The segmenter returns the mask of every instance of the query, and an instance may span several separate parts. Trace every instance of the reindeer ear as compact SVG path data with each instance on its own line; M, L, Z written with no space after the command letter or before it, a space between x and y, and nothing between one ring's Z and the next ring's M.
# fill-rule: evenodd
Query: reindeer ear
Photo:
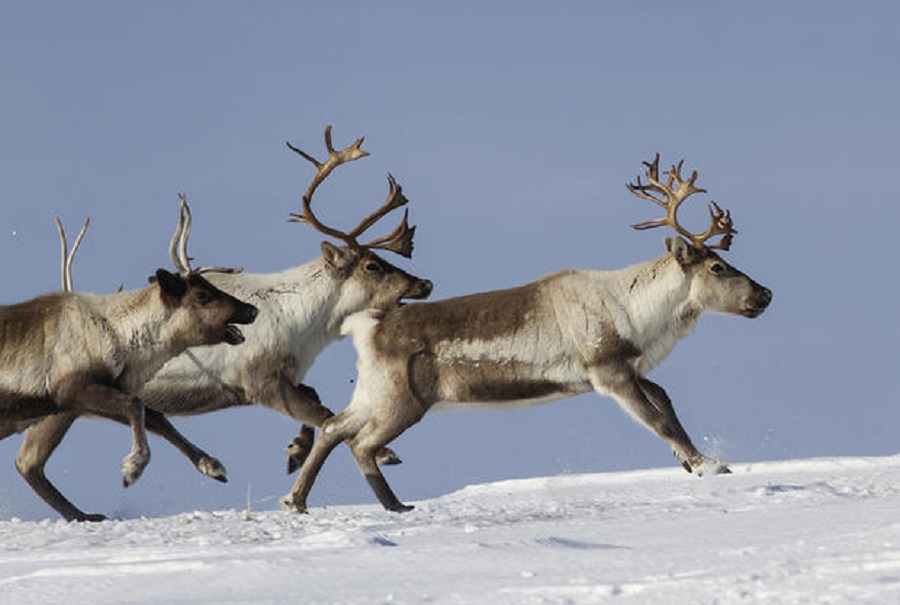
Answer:
M155 275L155 280L159 285L162 292L166 295L179 298L185 295L187 291L187 285L184 279L163 269L158 269Z
M357 258L357 253L345 247L336 246L324 240L321 245L322 256L330 266L339 271L343 271L353 264Z
M682 237L670 237L665 240L667 249L676 259L682 266L687 266L695 263L702 259L703 255L701 251Z

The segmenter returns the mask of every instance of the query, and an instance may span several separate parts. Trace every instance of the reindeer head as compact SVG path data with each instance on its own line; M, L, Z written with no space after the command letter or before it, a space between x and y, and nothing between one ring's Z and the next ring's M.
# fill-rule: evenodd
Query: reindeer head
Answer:
M238 273L242 270L217 267L203 267L192 270L187 252L187 244L191 229L191 212L183 194L179 194L179 220L169 248L171 258L178 272L174 274L161 268L149 280L159 286L161 299L170 308L185 315L185 333L192 346L211 345L223 343L234 345L244 342L244 336L236 324L251 324L259 313L255 306L248 304L217 288L201 275L210 272Z
M698 176L697 170L685 181L681 175L683 160L666 172L667 182L662 184L659 177L659 153L652 162L645 162L647 184L642 183L640 175L635 183L627 184L628 189L639 198L653 202L667 211L664 217L632 225L634 229L643 230L669 225L682 237L666 239L667 250L677 261L690 281L692 299L701 305L704 310L740 315L753 318L759 315L766 309L772 298L772 292L723 260L716 250L729 250L735 233L729 210L723 210L712 200L709 205L710 225L705 232L698 234L690 232L678 222L677 213L680 206L690 195L707 191L694 185ZM714 244L707 244L708 240L721 235L721 240Z
M331 125L325 128L325 140L328 157L323 163L287 142L287 146L316 167L316 173L302 199L302 213L292 213L291 222L307 223L320 232L343 242L344 246L336 246L326 241L322 243L322 255L331 274L343 283L348 300L347 306L360 310L364 308L388 309L401 304L404 299L426 299L433 288L432 282L412 276L380 257L374 250L387 250L408 258L412 256L415 228L408 225L408 211L405 211L401 222L391 233L366 243L359 243L360 236L388 213L407 204L407 199L393 176L388 175L389 192L386 200L377 210L366 217L352 230L344 231L328 226L321 222L311 209L312 198L319 185L339 165L367 156L370 152L360 149L365 138L360 138L345 149L335 151L331 137Z

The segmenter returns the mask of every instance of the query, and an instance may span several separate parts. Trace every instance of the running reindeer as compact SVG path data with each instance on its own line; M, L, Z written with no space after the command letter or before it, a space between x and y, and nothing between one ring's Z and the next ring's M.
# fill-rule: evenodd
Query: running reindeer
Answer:
M326 159L322 162L287 142L288 148L311 163L317 170L302 198L301 213L291 215L291 222L306 223L321 233L344 243L340 247L323 240L321 247L322 256L303 265L275 273L219 275L212 279L216 286L258 306L262 316L248 331L248 344L238 349L215 348L191 350L166 364L140 393L148 406L167 415L193 415L257 402L303 422L299 435L288 446L288 473L302 465L312 445L314 429L335 414L321 403L314 389L301 382L321 350L341 337L340 327L347 316L365 309L388 310L399 306L404 300L428 298L433 287L432 282L415 277L379 257L375 250L390 251L406 258L412 257L415 228L408 225L408 209L394 231L363 244L359 239L387 214L408 204L400 185L388 174L389 193L383 204L347 232L324 224L314 213L310 204L320 184L340 165L370 155L360 148L365 138L360 138L341 151L333 147L330 125L325 128ZM400 463L395 454L386 448L378 453L380 464Z
M230 407L258 403L304 423L299 434L288 446L288 472L299 468L312 446L314 429L334 414L321 403L314 389L300 383L320 352L340 337L339 327L347 316L367 308L385 310L398 306L403 300L425 298L431 293L432 283L409 274L381 258L375 250L391 251L407 258L412 255L414 228L409 226L406 212L398 226L388 235L363 244L358 240L386 214L409 203L398 183L389 175L389 193L385 203L347 232L323 224L310 207L318 186L340 165L370 155L362 148L362 137L341 151L333 148L330 125L324 130L328 157L322 162L288 143L290 149L314 165L316 172L302 199L302 213L293 216L293 222L306 222L323 234L343 242L339 247L326 241L321 244L322 256L308 263L276 273L258 274L242 273L209 275L210 281L223 290L256 305L262 313L254 324L246 329L247 343L235 348L220 346L191 349L169 362L139 392L147 405L146 424L149 431L160 434L187 456L200 472L221 482L227 481L226 469L220 463L182 436L163 415L196 415ZM18 459L27 460L29 468L42 469L77 417L77 413L47 417L27 432ZM379 453L379 462L386 465L400 461L387 447ZM106 417L126 423L125 416Z
M667 172L667 183L659 181L658 154L652 163L645 162L647 182L628 185L631 192L666 209L666 217L634 226L641 229L670 225L682 237L666 238L667 253L660 258L615 271L560 270L525 286L433 302L412 304L387 312L371 310L355 314L344 323L343 332L352 334L358 355L358 380L348 408L325 424L291 491L282 502L292 511L306 512L308 494L327 455L341 442L346 440L359 467L381 504L388 510L400 512L412 509L397 499L375 462L373 454L418 421L430 410L441 408L507 408L534 405L593 391L614 398L630 415L670 444L687 471L697 474L729 472L726 466L701 454L691 442L663 388L647 379L645 374L665 358L679 339L688 334L705 311L758 317L771 302L771 292L725 262L714 249L729 249L734 232L730 215L711 203L711 226L702 234L692 234L676 221L677 208L691 195L705 191L694 186L698 173L685 180L680 176L682 162ZM720 242L710 245L706 241L721 235Z
M144 425L145 409L138 390L169 360L191 347L224 343L235 346L245 340L237 324L250 324L256 319L257 308L215 288L201 274L228 270L209 267L192 270L185 250L189 226L185 229L186 202L182 196L179 222L171 247L181 246L177 275L160 268L150 279L151 285L140 290L101 295L65 291L44 295L20 304L0 307L0 439L27 425L34 449L26 450L24 443L16 462L21 475L44 500L68 520L103 520L103 515L85 514L65 498L44 476L41 450L52 450L59 442L40 430L41 420L67 418L69 425L80 413L127 420L132 429L132 449L121 465L126 487L138 479L151 458ZM63 288L72 288L65 275L81 237L68 257L63 249ZM61 240L66 240L60 225Z

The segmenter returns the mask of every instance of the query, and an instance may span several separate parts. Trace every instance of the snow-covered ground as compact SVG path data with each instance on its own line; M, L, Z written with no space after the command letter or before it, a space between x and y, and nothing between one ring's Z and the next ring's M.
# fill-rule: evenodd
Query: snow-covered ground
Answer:
M836 458L732 465L734 474L696 479L678 468L615 473L559 476L476 485L436 499L416 503L416 511L403 515L387 513L376 504L311 509L310 515L252 511L192 512L169 517L80 524L8 520L0 522L0 603L14 605L163 603L167 604L418 603L500 604L625 603L684 604L719 603L900 603L900 456L881 458Z

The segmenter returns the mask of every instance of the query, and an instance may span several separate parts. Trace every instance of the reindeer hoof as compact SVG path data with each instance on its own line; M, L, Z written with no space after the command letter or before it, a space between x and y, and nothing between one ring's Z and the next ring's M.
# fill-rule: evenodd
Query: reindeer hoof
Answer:
M711 459L706 459L702 465L701 465L696 473L699 477L708 474L712 475L719 474L730 474L731 472L727 466L719 461Z
M107 517L101 514L85 514L83 513L78 516L70 520L72 521L81 522L99 522L106 521Z
M402 463L402 461L393 450L387 447L383 447L376 452L376 463L380 466L385 466L398 465Z
M218 459L204 455L197 463L197 469L204 475L223 483L228 483L227 472L223 464Z
M724 464L716 460L710 459L705 459L695 467L692 472L699 477L701 477L707 474L730 474L731 472L729 468Z
M701 456L688 460L682 458L677 452L672 452L686 471L699 477L709 474L730 474L731 472L727 465L717 460Z
M393 505L389 509L391 512L402 513L413 511L416 506L403 504L398 502L397 504Z
M287 460L287 466L286 470L289 475L295 472L300 468L301 468L308 454L308 452L302 456L296 456L288 455Z
M149 455L143 455L129 454L123 461L121 466L123 474L123 483L124 487L128 487L133 484L138 480L149 463L150 459Z
M281 499L282 508L288 512L292 512L302 514L308 514L308 510L305 502L300 502L296 501L292 493L289 493Z

